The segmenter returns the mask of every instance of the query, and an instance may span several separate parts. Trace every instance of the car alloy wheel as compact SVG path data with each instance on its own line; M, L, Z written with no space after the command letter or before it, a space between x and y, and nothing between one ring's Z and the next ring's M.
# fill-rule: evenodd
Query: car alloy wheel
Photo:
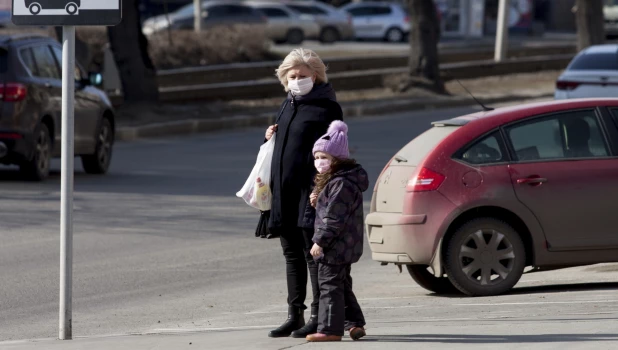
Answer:
M33 15L38 15L42 9L40 4L36 3L34 3L30 5L29 10Z
M523 241L517 232L509 225L499 220L491 218L483 218L470 221L459 229L448 241L445 259L445 268L448 276L454 286L467 295L476 296L484 296L501 294L511 289L522 276L526 261L526 253Z
M107 167L110 161L112 149L112 145L113 141L111 127L108 122L104 122L102 126L98 137L98 141L100 146L98 149L97 156L99 163L103 167Z
M396 28L392 28L387 32L386 36L386 40L389 42L394 43L398 43L403 41L404 35L402 31Z
M41 128L37 136L35 147L35 153L36 165L38 170L40 174L45 174L45 178L49 172L50 160L51 156L50 149L50 142L49 133L47 128Z

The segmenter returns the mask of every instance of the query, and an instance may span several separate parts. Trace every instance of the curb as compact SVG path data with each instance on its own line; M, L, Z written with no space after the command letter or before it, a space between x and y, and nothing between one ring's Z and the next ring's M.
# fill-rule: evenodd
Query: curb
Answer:
M257 127L266 127L274 123L274 113L264 113L257 115L240 115L217 119L191 119L179 121L157 123L132 127L119 127L116 131L116 141L131 141L141 139L199 134ZM370 116L378 116L409 111L430 110L475 105L476 103L470 98L457 97L453 98L435 99L429 102L414 100L381 101L354 106L343 106L344 117L346 120ZM511 102L530 99L553 97L553 93L542 93L540 94L530 94L502 96L482 99L483 103L487 105L491 104Z

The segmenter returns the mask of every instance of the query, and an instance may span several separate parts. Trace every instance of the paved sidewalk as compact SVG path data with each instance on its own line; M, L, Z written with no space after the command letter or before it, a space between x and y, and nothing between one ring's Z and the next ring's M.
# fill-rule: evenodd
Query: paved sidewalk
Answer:
M34 349L57 350L69 350L86 349L90 350L193 349L241 350L252 349L289 349L299 347L311 349L364 349L371 350L394 349L429 349L433 350L470 349L478 350L483 349L593 349L598 350L618 348L618 335L616 331L618 320L602 318L584 317L578 320L556 318L538 321L522 320L512 322L490 321L484 322L484 327L477 321L468 322L464 314L459 320L455 319L443 321L437 320L432 324L416 323L413 317L408 320L397 320L372 323L369 319L368 336L356 343L346 337L342 342L330 343L308 343L302 339L285 338L271 339L266 336L269 326L265 326L260 329L247 329L158 334L80 338L70 341L48 340L5 342L0 342L0 350L27 350ZM571 333L569 325L576 325L577 334Z

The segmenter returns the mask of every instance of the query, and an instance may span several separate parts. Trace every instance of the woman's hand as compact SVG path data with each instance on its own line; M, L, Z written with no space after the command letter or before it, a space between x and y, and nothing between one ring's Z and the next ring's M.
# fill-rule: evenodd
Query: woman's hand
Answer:
M267 130L265 134L265 136L266 140L270 140L274 134L277 130L278 126L277 124L270 126Z
M311 206L315 208L316 207L318 195L315 193L311 193L310 198L310 202Z
M319 257L323 255L323 248L322 248L318 245L315 242L310 252L313 257Z

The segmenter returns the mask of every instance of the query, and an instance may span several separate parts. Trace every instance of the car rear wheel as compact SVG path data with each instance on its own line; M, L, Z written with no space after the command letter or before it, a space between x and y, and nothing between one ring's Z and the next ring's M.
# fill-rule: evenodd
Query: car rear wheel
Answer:
M35 131L34 136L34 149L32 159L20 165L20 169L22 173L28 180L37 181L42 181L49 177L52 144L49 129L45 124L40 124Z
M520 235L507 223L491 218L482 218L470 221L457 230L447 244L445 258L445 267L448 277L455 287L465 294L472 296L486 296L502 294L510 290L519 280L522 276L526 261L526 251Z
M425 289L434 293L439 294L456 294L460 293L458 289L456 289L447 277L436 277L428 270L428 266L422 265L407 265L408 272L415 282Z
M405 37L404 33L399 29L397 28L392 28L387 31L387 32L385 36L385 40L388 42L395 43L403 42Z
M337 29L329 27L324 29L321 33L320 37L320 41L323 43L332 43L336 42L340 40L340 35Z
M106 117L103 120L97 136L95 153L90 155L85 155L81 157L83 166L86 173L91 174L103 174L107 172L111 163L113 144L114 140L113 129L110 122Z
M301 30L297 29L292 29L288 31L286 38L286 42L289 44L295 45L300 44L304 41L304 34Z

